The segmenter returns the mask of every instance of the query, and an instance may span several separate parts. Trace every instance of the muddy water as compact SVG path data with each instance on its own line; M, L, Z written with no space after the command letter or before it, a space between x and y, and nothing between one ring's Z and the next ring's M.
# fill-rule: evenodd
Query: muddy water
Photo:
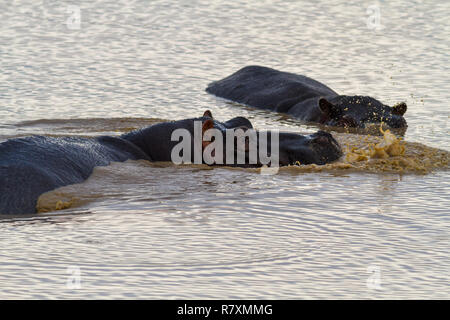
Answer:
M257 169L233 169L128 161L96 169L85 183L60 188L39 198L39 215L32 217L3 217L0 221L0 298L421 298L450 298L450 253L448 103L450 99L448 2L434 1L424 2L380 1L380 30L374 30L367 11L373 2L326 1L313 4L305 2L268 1L223 3L214 1L165 2L154 1L79 2L81 17L80 30L67 25L68 8L52 1L23 1L20 6L0 4L3 14L0 23L0 140L33 134L93 136L103 134L115 135L165 120L199 116L208 108L220 121L239 115L249 117L256 127L309 133L318 129L285 116L254 110L212 97L203 91L208 82L222 77L247 64L259 64L309 75L341 93L373 95L389 105L406 100L409 127L403 139L334 132L346 153L337 163L327 166L295 166L284 168L276 175L261 175ZM80 285L71 278L79 269Z

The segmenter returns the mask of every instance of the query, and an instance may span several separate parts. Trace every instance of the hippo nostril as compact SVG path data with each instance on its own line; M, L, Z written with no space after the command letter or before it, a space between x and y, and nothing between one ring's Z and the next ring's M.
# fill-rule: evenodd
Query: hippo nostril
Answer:
M341 147L331 134L323 131L320 131L313 135L311 140L312 146L314 150L319 152L323 152L329 156L332 154L334 155L329 158L337 159L342 153Z
M315 145L321 146L325 146L330 145L333 139L331 135L330 134L323 131L318 131L317 133L312 136L311 143L313 143Z
M323 135L315 137L312 141L315 143L320 144L328 144L330 143L330 139L326 136L321 136Z

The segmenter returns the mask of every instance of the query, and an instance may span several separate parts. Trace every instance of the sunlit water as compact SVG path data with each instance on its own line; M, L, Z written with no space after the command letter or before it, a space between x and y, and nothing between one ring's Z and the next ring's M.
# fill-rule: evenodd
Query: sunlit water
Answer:
M130 161L100 168L83 184L64 187L44 196L41 205L70 204L66 210L19 218L6 217L0 220L0 298L446 298L450 298L450 263L449 170L433 170L425 172L369 172L365 170L318 170L284 169L277 175L260 175L258 170L215 168ZM281 115L255 110L223 101L203 92L207 84L252 63L308 75L327 84L339 93L371 95L390 105L405 100L408 106L406 117L409 127L404 138L411 147L416 143L449 151L448 125L450 93L450 1L380 1L380 30L374 30L374 19L369 20L375 1L290 2L286 1L229 2L207 1L120 1L78 1L81 17L80 29L70 18L76 9L55 1L22 1L18 4L0 3L0 141L13 137L35 134L91 136L105 134L115 135L159 121L199 116L208 108L219 121L239 115L249 117L257 128L287 130L308 133L317 129ZM80 270L80 287L70 276ZM344 140L361 140L361 136L347 135Z

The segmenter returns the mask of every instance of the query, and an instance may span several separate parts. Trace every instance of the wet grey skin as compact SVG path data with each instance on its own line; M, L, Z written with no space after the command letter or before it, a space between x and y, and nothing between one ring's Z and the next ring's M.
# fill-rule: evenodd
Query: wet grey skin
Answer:
M283 166L299 164L305 165L312 164L316 164L321 165L332 162L340 158L342 154L342 150L339 144L329 132L319 131L309 135L303 135L292 132L278 132L278 150L279 166ZM262 131L255 130L257 140L256 145L257 156L256 163L250 163L249 148L250 139L245 140L245 146L238 147L238 139L234 137L233 147L234 155L234 159L233 163L226 163L226 152L227 138L226 129L238 130L239 129L245 132L253 127L249 120L242 117L238 117L224 123L218 122L212 118L212 116L209 112L210 118L213 122L212 127L222 132L223 158L221 164L237 167L260 167L264 164L259 157L260 141ZM267 131L265 137L267 144L267 156L270 157L275 150L271 144L272 140L272 131ZM245 149L245 163L241 164L237 162L237 149L241 150Z
M102 136L90 138L76 137L56 137L38 136L10 139L0 144L0 214L10 214L19 215L35 213L37 200L41 194L63 186L82 182L88 178L96 166L105 166L113 162L122 162L128 160L171 161L172 148L179 142L171 140L172 131L183 128L194 134L194 121L200 121L203 125L207 124L222 131L239 128L247 130L254 127L248 119L241 117L237 117L225 122L220 122L213 119L211 114L208 110L203 117L160 123L116 137ZM283 158L283 164L288 164L297 159L302 163L308 162L321 164L327 161L334 161L338 146L331 135L319 132L308 137L294 134L284 134L280 136Z
M314 164L323 165L334 161L338 159L342 156L342 151L340 146L330 133L319 131L311 135L303 136L299 134L282 132L280 134L280 166L296 164L303 164L301 165Z
M330 126L356 128L364 128L369 124L379 124L383 123L392 128L406 129L407 125L404 115L407 109L406 103L402 102L390 107L369 96L354 96L340 95L327 86L315 80L308 77L260 66L248 66L221 80L210 83L206 89L206 91L219 97L257 108L288 114L303 121L317 123Z

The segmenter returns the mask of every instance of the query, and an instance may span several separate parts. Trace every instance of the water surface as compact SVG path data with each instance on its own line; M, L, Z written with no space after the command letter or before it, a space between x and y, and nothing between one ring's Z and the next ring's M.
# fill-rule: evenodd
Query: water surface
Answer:
M289 298L450 298L450 253L449 171L434 170L426 174L390 172L281 170L277 176L266 176L252 170L150 164L144 161L128 161L97 169L84 184L65 187L46 196L48 201L73 201L71 208L30 217L0 219L0 298ZM56 1L25 1L0 4L0 140L33 134L93 136L103 134L117 134L160 121L200 116L207 108L221 121L236 116L248 116L256 127L310 133L318 129L280 115L228 103L203 92L207 84L252 63L312 76L340 93L371 95L390 105L403 100L408 104L406 141L449 151L448 106L450 99L449 1L258 1L118 1L78 1L81 25L66 24L76 9ZM380 30L374 30L367 10L374 4L380 9ZM80 288L71 287L72 270L80 270Z

